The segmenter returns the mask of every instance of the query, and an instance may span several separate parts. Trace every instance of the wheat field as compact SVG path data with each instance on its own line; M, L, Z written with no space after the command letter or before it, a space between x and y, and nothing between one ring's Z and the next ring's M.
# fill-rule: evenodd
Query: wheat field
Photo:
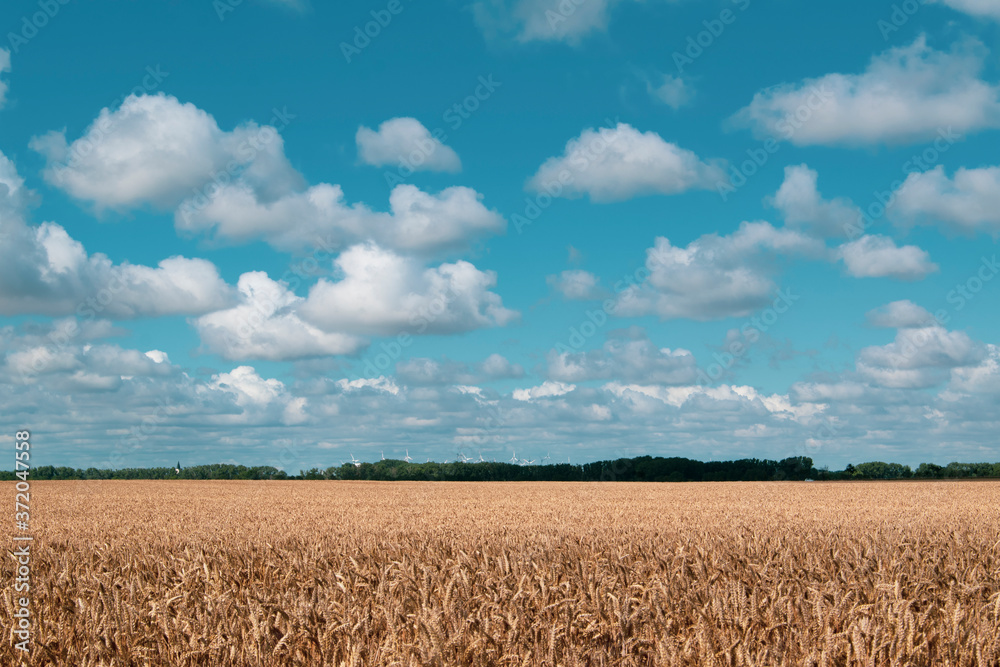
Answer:
M608 484L565 483L185 482L87 482L33 482L32 649L27 665L998 665L1000 657L1000 482ZM12 627L12 587L7 584L1 614L5 629ZM11 640L0 645L0 665L20 664ZM3 566L4 581L14 581L13 559ZM13 484L1 485L12 499Z

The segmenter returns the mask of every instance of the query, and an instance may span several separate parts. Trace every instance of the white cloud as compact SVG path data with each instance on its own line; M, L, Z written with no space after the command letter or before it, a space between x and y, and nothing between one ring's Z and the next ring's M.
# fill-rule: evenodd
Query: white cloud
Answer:
M647 90L651 96L675 110L683 106L692 100L694 93L690 86L682 77L667 74L659 76L659 82L656 86L647 80Z
M237 283L241 302L232 308L207 314L195 320L194 324L206 348L230 360L261 359L274 361L300 359L319 356L351 354L367 346L366 339L341 333L327 333L301 319L295 310L305 301L287 289L285 285L271 280L264 272L250 272L242 275Z
M281 251L299 251L320 246L329 251L369 240L397 250L427 255L464 250L480 237L504 232L507 223L499 213L484 206L477 191L464 187L449 187L434 196L406 183L396 186L389 196L389 212L374 211L362 203L348 204L340 186L321 182L310 187L285 156L283 139L274 127L247 122L228 132L221 130L211 115L189 103L184 105L175 98L161 94L128 97L117 110L104 108L82 137L68 145L63 131L32 138L31 147L46 156L45 180L76 198L95 203L97 207L124 210L149 205L166 209L175 208L175 226L181 232L211 234L221 241L240 243L263 239ZM398 139L411 119L396 119L383 125L382 143ZM434 150L427 164L445 165L449 148ZM273 123L290 122L276 110Z
M10 51L5 49L0 49L0 75L11 71ZM3 108L6 102L6 96L9 89L9 84L5 81L0 80L0 108Z
M583 2L564 2L560 0L481 0L472 4L474 20L483 32L491 38L499 34L512 34L519 42L542 41L562 41L577 45L583 37L591 33L604 31L607 27L609 8L620 0L587 0Z
M237 396L236 403L241 406L266 404L278 398L284 392L284 384L275 378L266 380L260 376L252 366L240 366L227 373L221 373L213 376L213 384L218 387L232 392Z
M165 352L158 350L150 350L144 353L144 355L155 363L160 364L170 364L169 357Z
M76 370L82 364L72 350L55 348L56 347L43 345L17 351L8 355L6 359L6 366L11 373L21 376L36 374L48 374Z
M828 200L823 199L817 188L818 173L805 165L785 166L784 181L775 195L767 200L769 204L780 210L787 224L803 228L813 234L822 237L844 237L859 224L861 212L850 200L843 198Z
M438 334L453 333L508 324L516 319L517 313L503 307L500 296L488 290L496 284L495 273L480 271L467 261L442 264L435 268L426 268L416 260L396 254L372 244L352 246L342 253L334 263L343 278L335 282L323 279L313 286L306 301L299 309L303 318L326 330L361 335L393 335L404 331L414 334Z
M942 2L956 10L981 18L985 18L1000 21L1000 3L995 0L929 0L929 2Z
M513 447L520 457L532 459L551 453L553 460L585 461L646 454L718 460L753 457L778 459L804 453L831 467L878 457L914 464L920 461L984 460L995 445L1000 384L994 362L1000 355L992 346L966 364L960 351L939 363L944 389L938 394L863 383L859 371L795 386L787 393L763 393L748 386L724 385L713 387L612 383L599 387L557 385L526 387L515 396L480 387L431 384L412 386L388 378L348 379L317 366L315 375L287 385L250 367L222 369L207 378L193 377L174 367L162 368L143 352L107 350L114 346L70 344L71 360L63 370L36 374L25 383L0 364L0 397L9 420L24 423L41 413L52 436L52 454L70 466L173 465L178 451L195 439L211 443L217 460L284 466L289 472L329 464L330 433L336 433L336 445L366 461L405 456L405 448L419 461L454 459L458 447L475 458L481 449L485 459L507 460ZM44 342L58 327L25 323L0 328L0 355L7 359L13 353L48 345L53 353L62 348ZM85 335L118 335L104 324ZM109 455L109 449L128 452L128 463ZM166 424L147 433L139 425Z
M719 161L704 162L694 153L667 142L654 132L642 133L626 123L618 123L615 128L587 129L568 142L562 155L547 159L527 184L531 190L566 197L577 197L587 194L595 202L618 201L641 195L658 194L675 194L692 189L713 189L720 182L728 182Z
M231 298L231 290L221 278L215 266L207 260L172 257L162 260L157 267L128 264L114 264L103 254L91 255L58 224L46 222L36 227L29 226L23 219L25 193L23 183L9 159L0 153L0 236L4 239L0 247L0 313L9 315L33 313L51 315L79 314L88 317L97 316L119 319L182 314L200 314L227 306Z
M599 284L599 279L593 274L584 270L566 270L557 275L551 275L547 277L547 283L566 298L573 300L590 300L602 298L608 293Z
M868 312L865 317L870 325L881 328L921 328L934 324L935 320L931 313L909 300L898 300Z
M795 383L790 390L790 396L794 397L797 401L813 403L841 402L852 403L858 403L868 393L869 389L864 383L842 381L831 383L815 383L811 382Z
M964 366L953 368L951 372L951 380L950 387L955 390L975 394L1000 394L1000 345L986 345L985 355L980 364L973 366Z
M283 382L276 379L263 379L252 366L240 366L227 373L215 374L212 379L211 387L235 395L235 404L245 411L232 421L245 422L262 412L270 412L276 415L276 419L287 425L298 424L306 420L305 410L308 405L307 399L291 396Z
M561 396L570 393L576 388L575 385L560 382L546 381L541 385L528 388L517 389L512 392L513 399L519 401L530 401L541 398L549 398Z
M897 246L891 238L879 235L866 235L842 245L837 250L838 257L843 260L850 276L862 278L871 277L888 277L909 281L922 279L931 273L938 271L939 267L931 261L927 252L914 245Z
M524 369L518 364L511 363L508 359L497 353L493 353L486 358L480 365L481 369L486 375L490 379L519 377L524 375Z
M390 379L381 376L377 378L360 378L352 380L342 379L338 380L337 384L343 392L349 392L369 389L394 395L398 395L400 391L399 387Z
M156 351L142 352L138 350L122 348L116 345L98 344L100 345L84 345L80 350L79 357L82 363L91 371L105 376L112 375L116 376L141 377L162 376L169 375L177 371L164 353Z
M951 368L976 365L984 358L984 348L963 332L949 331L937 325L917 328L898 329L895 340L887 345L867 347L859 352L856 366L860 375L875 385L897 388L922 388L936 385L948 379Z
M923 35L910 45L891 49L874 57L862 74L830 74L796 84L783 84L757 93L750 104L730 119L735 125L749 127L759 136L772 136L800 145L842 145L901 144L933 139L943 127L964 134L1000 125L1000 88L979 78L984 62L985 49L977 41L956 45L951 52L936 51L928 46Z
M494 210L488 210L481 202L481 196L472 189L463 187L452 187L444 190L437 196L427 194L412 186L400 185L393 189L390 198L392 218L375 227L374 238L384 246L406 251L422 253L462 248L471 240L489 234L503 233L506 221Z
M69 145L62 131L32 138L31 147L46 156L48 164L43 173L47 181L77 199L93 202L99 209L127 210L148 204L165 209L173 208L214 180L221 185L238 177L254 186L264 198L300 184L302 178L291 166L284 154L282 138L273 127L246 123L229 132L221 131L211 115L189 103L183 104L173 97L162 94L130 96L116 109L104 108L82 136Z
M995 166L976 169L959 168L952 179L947 178L943 166L939 165L932 170L921 173L911 173L895 193L895 203L889 208L890 216L897 222L905 225L924 224L937 224L949 231L970 235L981 231L1000 236L1000 167Z
M433 196L411 185L399 185L390 192L390 213L374 212L363 204L347 205L340 186L321 183L301 192L290 192L271 202L262 202L252 188L244 184L233 184L219 190L200 208L181 207L174 219L179 229L194 232L213 232L217 238L233 242L245 242L259 237L281 250L299 250L319 245L334 248L371 239L387 247L424 254L463 249L476 239L489 234L502 233L506 226L503 217L483 205L479 194L467 187L450 187Z
M33 326L34 334L15 337L13 331L4 332L9 347L0 370L10 380L22 385L48 384L69 391L104 391L117 389L125 379L165 377L177 374L180 370L171 365L166 355L152 351L145 353L132 349L124 349L116 345L90 343L93 339L113 332L106 327L95 327L93 322L80 322L73 318L68 318L43 327Z
M748 386L722 385L715 387L693 386L666 386L631 384L612 382L604 386L604 390L623 398L634 400L636 395L645 396L655 399L676 408L693 407L699 403L705 404L709 411L719 411L723 409L721 405L727 403L750 406L759 411L769 413L779 419L806 422L815 414L822 411L823 407L809 404L793 405L787 395L775 394L769 395L758 392L755 388Z
M461 162L456 152L444 144L416 119L408 117L397 117L381 123L376 131L364 126L360 126L355 136L360 159L366 164L377 166L404 164L414 171L433 171L456 172L461 171Z
M647 250L646 268L650 274L643 283L629 287L619 294L615 314L626 316L657 315L663 319L688 318L702 321L749 315L758 309L775 301L777 287L770 276L774 269L774 259L777 254L825 256L826 249L822 242L794 230L776 229L766 222L743 222L737 231L727 236L705 235L693 241L685 248L673 246L667 238L657 237L654 247Z
M493 380L524 377L525 371L521 365L512 363L502 355L494 353L478 364L467 364L446 359L438 360L426 358L412 358L396 364L396 378L409 385L421 386L444 385L457 385L461 386L474 385ZM480 388L476 387L477 392L481 392Z
M696 380L697 370L694 357L688 350L680 349L658 348L650 341L644 338L636 340L611 339L601 349L575 353L551 351L547 358L547 376L552 380L564 382L584 382L590 380L614 380L629 383L660 384L672 385L689 384Z

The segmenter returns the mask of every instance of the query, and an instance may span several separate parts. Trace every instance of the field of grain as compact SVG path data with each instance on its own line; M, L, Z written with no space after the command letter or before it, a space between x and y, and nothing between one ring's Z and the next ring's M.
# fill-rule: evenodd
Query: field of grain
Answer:
M613 484L488 484L319 482L37 482L32 484L34 649L25 664L47 665L998 665L1000 659L1000 482ZM12 586L6 583L1 616L5 630L12 626ZM19 664L9 637L0 647L0 665ZM6 558L1 576L13 583L14 561ZM2 484L3 491L13 506L14 484Z

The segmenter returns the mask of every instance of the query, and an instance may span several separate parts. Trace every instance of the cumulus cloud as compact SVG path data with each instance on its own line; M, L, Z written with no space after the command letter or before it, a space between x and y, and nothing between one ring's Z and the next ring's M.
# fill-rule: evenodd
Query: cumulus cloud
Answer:
M530 401L541 398L549 398L562 396L571 392L576 388L575 385L551 381L545 381L543 384L533 387L517 389L512 392L513 399L519 401Z
M547 358L547 375L549 379L564 382L584 382L590 380L612 380L631 383L677 385L694 383L697 373L694 356L688 350L680 349L658 348L649 340L645 338L631 340L614 338L606 342L601 349L579 352L551 351Z
M935 318L925 309L909 300L898 300L869 311L866 315L866 319L871 326L882 328L922 328L935 323Z
M376 131L362 125L355 134L359 156L362 162L375 166L404 164L414 171L433 171L456 172L461 171L461 162L456 152L444 144L416 119L408 117L398 117L386 121L380 124Z
M418 261L381 248L373 243L350 247L335 260L335 267L342 276L338 281L321 280L313 286L306 301L299 309L304 319L325 330L361 335L393 335L404 331L416 334L444 334L505 325L517 319L517 313L503 307L501 296L489 291L496 283L495 273L481 271L467 261L442 264L435 268L426 268Z
M201 314L229 305L232 290L221 278L215 266L210 261L176 256L162 260L157 267L128 264L114 264L103 254L91 255L57 223L46 222L36 227L29 226L22 217L26 192L13 164L6 156L0 154L0 235L5 240L0 247L0 313L11 315L32 313L50 315L78 314L90 317L98 316L117 319L183 314Z
M647 92L655 99L676 110L693 100L694 92L690 86L681 76L665 75L660 75L658 83L654 85L651 81L647 81Z
M427 255L464 250L481 237L504 232L507 223L500 214L485 207L475 189L450 186L436 195L400 183L390 194L388 212L375 211L362 203L348 203L339 185L320 183L308 186L303 176L293 168L285 154L283 140L276 127L249 122L223 132L209 113L165 94L130 96L116 109L104 108L82 137L69 144L62 130L32 138L31 147L46 156L45 180L78 199L94 203L98 209L126 210L146 205L173 210L177 230L193 234L213 234L217 240L237 244L262 239L281 250L298 251L320 247L331 252L348 245L371 240L393 249ZM409 119L396 119L383 125L379 141L360 133L361 141L376 153L405 134ZM443 147L432 152L430 163L440 165L450 149ZM284 111L276 111L272 121L278 125L289 122Z
M860 278L873 277L889 277L908 281L919 280L934 272L939 271L939 267L931 261L927 252L914 245L897 246L891 238L879 235L866 235L842 245L837 250L838 257L843 260L849 275Z
M803 421L808 422L809 418L822 410L819 406L807 404L796 405L791 402L788 395L776 394L768 395L748 386L722 385L715 387L695 386L691 385L674 387L653 385L625 384L614 382L606 384L604 389L617 396L633 401L641 400L641 397L648 397L677 408L700 406L702 411L714 410L725 411L727 402L737 409L748 407L758 412L772 415L781 420Z
M7 344L0 347L4 359L0 367L0 376L19 385L28 386L42 384L65 392L116 390L124 381L139 378L161 378L176 375L179 371L162 352L154 350L143 352L106 343L91 342L115 332L103 322L80 321L73 318L67 318L48 325L30 327L31 333L19 335L12 330L2 331Z
M221 130L211 115L189 103L182 103L174 97L161 93L154 95L129 95L117 109L104 108L80 138L69 144L64 132L56 131L32 139L31 147L46 156L48 163L43 173L47 181L77 199L94 203L100 209L127 210L148 204L163 209L172 209L213 182L222 185L238 176L255 187L266 197L301 184L301 177L291 166L284 154L282 137L273 127L246 123L229 132Z
M295 310L306 301L290 291L287 286L272 280L264 272L251 272L241 275L238 284L240 300L236 306L204 315L193 322L205 347L229 360L256 359L276 361L293 360L319 356L352 354L367 346L367 341L361 337L335 332L329 334L302 320Z
M964 332L950 331L940 326L913 327L898 330L895 340L887 345L867 347L860 351L856 365L860 375L873 384L888 387L909 389L931 387L947 380L953 368L976 365L984 358L985 352L982 345L974 341Z
M975 169L959 168L951 179L946 175L943 166L939 165L933 169L922 173L911 173L895 193L895 203L889 208L890 216L898 223L906 226L922 224L937 225L951 232L971 235L982 231L996 236L1000 235L1000 167L994 166Z
M11 374L23 376L30 374L50 374L75 370L82 365L73 350L61 349L45 346L38 346L21 350L8 354L6 358L6 368Z
M743 222L737 231L727 236L711 234L700 237L685 247L674 246L666 237L657 238L654 247L647 250L646 267L649 276L640 284L631 286L619 293L615 314L626 316L656 315L663 319L687 318L703 321L748 315L772 302L790 299L776 293L777 287L771 277L777 255L825 256L827 250L822 242L795 230L777 229L765 222Z
M670 195L693 189L713 189L720 182L728 182L720 161L703 162L695 153L665 141L655 132L642 133L626 123L618 123L615 128L587 129L568 142L562 155L547 159L528 183L528 189L565 197L579 197L586 194L595 202L618 201L641 195L660 194Z
M785 166L783 183L773 197L768 198L768 203L781 211L786 224L804 229L817 236L824 237L844 237L859 224L861 212L850 200L843 198L824 200L817 188L818 174L806 165Z
M390 379L381 376L377 378L360 378L351 380L341 379L337 381L337 385L344 393L349 392L369 390L379 392L395 395L400 394L400 388Z
M1000 346L990 344L985 346L985 351L982 361L977 365L956 367L952 369L950 387L954 390L974 394L1000 394Z
M988 345L977 361L958 366L942 362L944 389L938 394L866 383L858 372L801 383L785 394L726 384L713 387L614 382L597 387L564 384L528 385L517 396L470 385L430 384L409 385L396 378L336 379L327 368L289 385L247 365L218 369L211 376L192 377L176 367L154 368L155 351L101 351L102 342L85 351L84 334L68 346L49 345L51 354L70 349L62 370L35 374L27 384L9 371L6 360L11 354L45 345L51 329L25 323L0 329L0 399L10 420L25 423L42 412L53 441L51 454L68 465L105 467L114 464L107 447L126 453L130 465L169 465L189 450L191 440L215 443L213 457L283 467L290 472L330 463L330 448L342 447L364 461L404 457L406 446L413 458L453 459L457 448L492 459L509 460L513 447L521 457L538 458L548 450L556 461L571 455L574 463L620 455L690 456L694 450L706 459L771 458L807 454L833 466L870 457L874 447L905 463L978 456L994 444L1000 388L994 363L999 353ZM114 334L107 324L93 323L85 337ZM146 433L141 426L151 423L165 426ZM467 366L477 370L485 361Z
M852 381L839 381L837 382L801 382L793 384L789 392L789 396L800 402L805 402L817 404L842 402L847 403L857 403L869 393L869 387L862 382Z
M865 71L859 74L831 74L793 84L784 84L756 93L751 103L730 119L734 125L751 128L758 136L771 136L800 145L842 145L901 144L933 139L942 127L964 134L1000 126L1000 87L980 79L986 50L976 41L956 45L950 52L936 51L927 45L925 37L921 36L911 45L891 49L874 57Z
M519 42L544 41L561 41L573 44L579 43L582 38L591 33L604 31L607 27L609 8L620 0L587 0L587 2L568 4L559 0L481 0L472 4L473 16L478 26L487 36L512 35Z
M494 353L475 365L445 359L413 358L396 364L396 376L400 381L413 386L458 385L474 385L494 380L519 378L524 376L525 372L523 366L511 362L504 356Z
M210 387L231 393L235 398L236 405L243 409L243 413L233 421L244 422L247 416L254 412L265 411L278 412L281 423L289 425L301 423L307 419L304 411L308 403L306 398L291 396L283 382L276 379L263 379L252 366L239 366L231 371L214 375Z
M260 237L281 250L299 250L318 246L334 249L367 240L373 240L387 247L420 254L429 254L462 249L478 238L505 231L506 223L500 214L485 207L477 191L464 187L450 187L435 195L423 192L414 186L406 184L395 186L390 195L390 211L386 213L373 211L363 204L347 204L340 186L322 183L301 192L290 192L271 202L262 202L254 190L246 184L233 184L220 189L201 208L182 208L174 218L179 230L213 234L219 239L231 242L246 242Z
M566 270L557 275L551 275L546 278L548 284L567 299L576 300L585 300L600 299L607 295L607 291L600 286L598 278L593 274L584 270Z

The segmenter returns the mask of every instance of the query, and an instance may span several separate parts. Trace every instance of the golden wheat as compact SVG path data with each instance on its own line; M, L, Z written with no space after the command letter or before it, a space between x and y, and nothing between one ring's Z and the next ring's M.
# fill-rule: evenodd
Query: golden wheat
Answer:
M32 484L34 645L28 665L48 665L744 665L1000 665L1000 482L614 484L490 484L322 482L136 482L37 482ZM18 664L11 640L0 645L0 664ZM8 585L0 616L10 628L13 592ZM13 560L7 559L1 575L13 582Z

